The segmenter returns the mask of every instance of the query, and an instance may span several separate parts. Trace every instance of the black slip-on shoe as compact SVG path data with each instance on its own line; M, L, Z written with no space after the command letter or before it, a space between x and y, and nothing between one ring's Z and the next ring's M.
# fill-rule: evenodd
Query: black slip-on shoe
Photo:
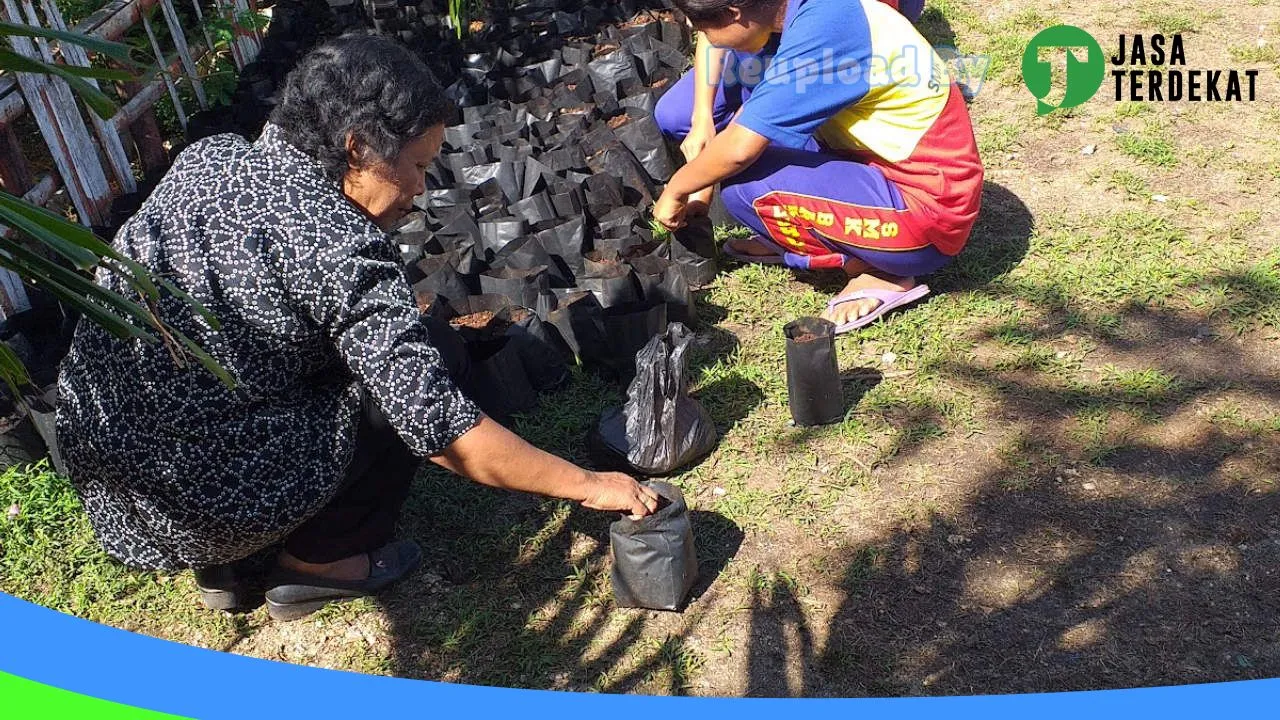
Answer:
M242 613L251 611L262 605L264 599L263 580L261 575L254 577L245 574L239 563L231 563L192 569L202 603L211 609L233 613Z
M279 621L292 621L308 616L329 603L346 601L376 594L409 574L420 564L422 553L416 542L401 539L369 553L370 573L367 578L357 581L339 581L280 568L273 573L265 598L270 618Z

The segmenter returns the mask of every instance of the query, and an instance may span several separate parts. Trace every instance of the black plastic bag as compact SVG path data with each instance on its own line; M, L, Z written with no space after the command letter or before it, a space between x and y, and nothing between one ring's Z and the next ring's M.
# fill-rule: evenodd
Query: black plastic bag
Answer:
M689 67L689 60L687 55L678 48L664 42L653 43L652 48L658 56L659 63L663 66L681 73ZM649 81L652 83L652 76Z
M506 246L495 257L491 267L496 268L506 267L528 270L543 266L546 270L548 282L551 287L565 288L573 285L574 275L567 265L561 258L551 255L538 235L529 235Z
M580 215L584 206L584 198L581 186L576 185L567 181L554 181L549 184L549 197L558 216L563 217Z
M601 363L608 353L608 345L603 316L603 310L594 294L588 291L572 289L556 293L557 307L548 313L547 319L573 354L588 366Z
M586 43L572 43L564 46L561 50L561 56L565 65L577 67L578 66L584 66L591 60L591 56L594 48L593 45Z
M597 249L583 254L583 262L586 276L599 276L611 273L622 264L622 257L619 252L612 250L601 250Z
M473 366L473 382L470 389L472 397L484 412L500 422L507 422L512 414L529 411L536 405L537 397L519 352L520 340L503 334L497 338L472 340L467 343L468 354Z
M672 240L667 246L665 252L675 268L685 279L691 289L701 288L711 284L717 275L718 269L716 262L713 258L706 258L690 250L677 240Z
M702 404L688 395L687 353L694 334L680 323L673 323L666 331L651 338L635 357L635 376L629 385L625 405L604 412L588 444L598 459L611 467L628 470L644 475L667 475L700 460L713 450L718 438L714 423Z
M640 79L639 69L633 55L628 51L620 49L589 62L587 68L594 86L598 91L615 92L619 82L627 78Z
M669 328L666 312L666 305L662 303L634 302L612 305L604 309L604 322L610 350L607 363L623 380L631 378L637 370L636 361L637 355L654 336L664 334Z
M656 111L657 96L653 91L647 88L642 88L632 93L628 93L619 100L619 104L624 107L638 108L652 115Z
M676 611L681 608L698 575L698 565L690 518L684 498L678 488L661 481L647 481L646 485L661 497L657 511L636 521L626 517L612 523L610 527L610 543L613 556L611 580L617 606Z
M612 211L597 219L597 225L602 233L606 233L616 228L623 228L628 233L641 222L641 212L634 207L624 206Z
M505 334L513 339L529 380L535 390L546 391L562 386L569 378L569 370L566 361L570 356L567 347L553 329L544 324L536 312L526 307L512 307L500 311L496 316L498 321L510 324Z
M618 264L611 267L602 268L598 274L587 273L577 278L577 287L593 292L601 306L605 308L637 302L639 298L631 269L627 266Z
M576 278L585 272L583 249L585 242L585 219L580 215L538 232L534 236L549 256L561 275L568 281L568 286L576 285Z
M670 261L653 254L647 254L626 260L633 269L640 288L643 301L650 303L660 302L666 304L668 321L692 326L697 324L696 308L693 294L686 280Z
M426 256L414 266L422 276L413 282L412 287L415 293L426 291L433 292L451 302L459 301L471 294L468 287L455 267L455 258L447 254Z
M609 118L615 115L621 111L621 107L616 96L612 93L598 92L593 97L592 101L596 106L597 110L601 117Z
M391 236L399 251L403 263L414 263L426 253L428 247L438 247L438 243L434 241L433 233L423 231L419 232L395 233Z
M675 171L675 164L671 156L666 139L651 113L638 108L631 107L625 110L626 122L614 128L614 134L623 145L627 147L654 181L666 183Z
M489 163L469 166L462 168L460 176L455 175L462 182L476 185L480 185L489 179L496 178L501 186L505 198L508 203L521 199L521 184L523 180L523 172L518 173L514 163L493 162Z
M624 189L624 202L629 205L643 204L648 205L653 203L656 189L653 185L647 173L632 154L622 144L617 144L587 157L588 166L596 173L620 179Z
M598 219L624 204L622 185L619 178L611 175L603 174L590 175L585 181L584 192L588 214L593 218Z
M796 426L808 426L829 424L841 421L844 416L842 390L834 344L834 324L824 319L811 317L802 317L785 325L788 394L791 413Z
M490 261L502 248L526 234L527 230L527 224L523 219L509 217L484 220L479 223L482 245L486 253L486 261Z
M548 194L540 192L524 199L510 204L508 208L512 215L522 218L531 225L557 218L556 212Z
M507 266L492 269L480 275L481 288L485 294L502 295L510 299L512 304L528 307L535 306L539 294L549 288L549 279L546 266L538 266L526 269Z

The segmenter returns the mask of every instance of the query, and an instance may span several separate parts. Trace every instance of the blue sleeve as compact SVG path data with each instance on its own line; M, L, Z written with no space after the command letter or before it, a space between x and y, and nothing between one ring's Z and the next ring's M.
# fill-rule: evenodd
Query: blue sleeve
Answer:
M839 111L861 100L869 90L868 76L872 70L872 42L865 12L858 3L839 0L808 0L797 9L784 28L777 54L743 106L737 122L780 146L802 150L817 129Z

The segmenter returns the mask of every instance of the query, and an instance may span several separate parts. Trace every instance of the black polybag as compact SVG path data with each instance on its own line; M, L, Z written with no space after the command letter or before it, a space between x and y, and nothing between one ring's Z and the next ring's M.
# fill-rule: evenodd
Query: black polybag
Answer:
M670 474L703 458L713 450L717 441L717 432L711 418L701 403L688 395L687 354L694 335L681 323L673 323L662 333L652 338L635 357L635 376L629 385L625 405L604 411L588 444L598 461L608 466L649 476Z
M785 325L788 394L790 409L795 424L799 426L823 425L838 422L844 418L842 390L834 344L834 324L824 319L811 317L802 317Z
M517 202L511 203L508 208L512 215L522 218L532 225L553 219L557 216L554 206L548 194L544 192L539 192Z
M615 176L604 174L596 174L590 176L585 182L584 191L587 210L589 215L593 218L598 219L624 204L621 181Z
M661 481L647 481L646 485L662 498L657 511L636 521L626 517L612 523L610 527L610 542L613 555L611 578L616 604L621 607L633 607L657 610L679 610L698 577L698 566L690 516L683 496L676 487Z
M536 395L520 352L521 340L509 334L510 322L501 318L502 313L509 310L512 304L505 296L476 295L451 304L456 316L450 319L451 327L465 343L468 370L464 380L458 383L465 393L478 404L485 413L501 421L508 420L511 414L532 409L536 403ZM487 323L477 328L459 323L479 312L491 313Z
M647 88L643 88L627 94L618 101L621 107L631 107L640 109L651 114L655 113L657 102L657 94L652 90Z
M429 255L420 260L414 267L423 276L412 283L414 292L431 291L451 302L462 300L470 294L469 289L463 278L456 270L456 257L446 254L441 255Z
M536 303L539 294L549 288L549 279L546 266L536 266L532 268L521 268L505 266L491 269L480 276L481 288L485 294L504 295L515 305L533 307Z
M585 219L580 215L538 231L534 236L549 255L571 285L575 283L577 276L584 274L583 249L585 242Z
M510 323L506 333L516 344L516 349L533 389L540 391L551 390L561 386L569 379L567 360L571 357L567 348L554 329L545 324L533 309L512 306L499 312L496 316L498 320Z
M604 324L603 311L595 295L589 291L571 290L556 293L557 307L548 313L548 322L553 326L572 353L578 357L585 367L601 363L608 353L608 344Z
M582 289L592 291L600 305L605 308L636 302L639 298L636 285L633 279L631 269L627 266L618 264L611 266L603 267L595 274L588 273L577 277L577 286Z
M495 256L492 266L495 269L504 267L531 270L538 267L544 267L547 272L547 279L550 286L563 288L573 286L574 276L563 260L550 254L544 245L539 235L530 235L508 245Z
M675 170L675 166L665 138L651 113L639 108L630 107L625 110L627 122L614 130L614 134L623 145L627 147L652 179L657 182L665 182L670 179Z
M627 50L620 49L614 52L589 62L587 68L596 91L613 92L617 87L619 82L627 78L640 78L639 69L633 55Z
M628 263L633 269L640 288L643 301L651 303L660 302L666 304L668 320L672 322L679 322L689 326L696 325L697 319L693 293L685 279L670 261L653 254L649 254L628 259Z
M623 381L632 378L637 369L637 355L653 337L665 333L669 328L665 303L634 302L611 305L603 310L604 322L610 352L604 361Z
M527 231L527 224L523 219L517 218L504 217L481 221L479 225L483 248L486 254L486 261L490 260L507 245L525 235Z

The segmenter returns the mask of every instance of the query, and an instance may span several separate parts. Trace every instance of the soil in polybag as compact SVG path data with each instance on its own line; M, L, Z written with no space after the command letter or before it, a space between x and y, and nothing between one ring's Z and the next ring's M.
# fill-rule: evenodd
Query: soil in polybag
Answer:
M684 497L678 488L661 481L647 481L646 485L658 493L661 499L657 511L636 521L624 516L610 525L610 543L613 556L611 579L616 604L620 606L675 611L681 609L698 576L698 565L690 515Z

